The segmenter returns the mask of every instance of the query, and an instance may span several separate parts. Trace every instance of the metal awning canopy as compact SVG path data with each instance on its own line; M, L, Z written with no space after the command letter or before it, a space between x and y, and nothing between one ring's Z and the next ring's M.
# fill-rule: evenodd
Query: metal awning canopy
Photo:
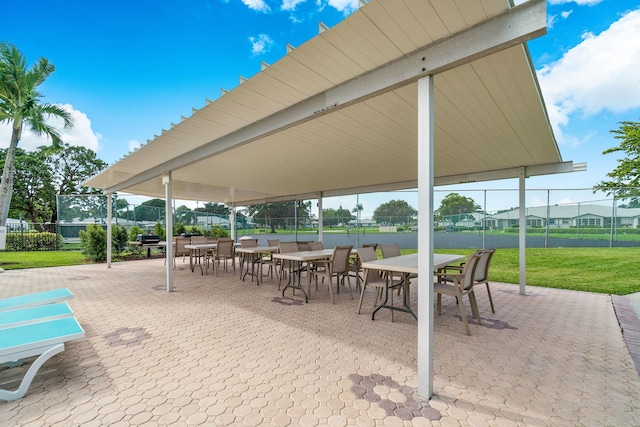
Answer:
M372 0L336 26L321 33L224 95L176 124L84 184L111 193L116 191L161 198L165 195L162 175L171 171L173 198L242 205L281 200L316 198L320 191L325 196L417 187L418 78L434 74L435 185L518 177L520 166L530 175L573 171L572 162L563 162L553 135L525 41L544 33L546 15L544 1L531 1L511 9L508 0L457 1L427 0Z

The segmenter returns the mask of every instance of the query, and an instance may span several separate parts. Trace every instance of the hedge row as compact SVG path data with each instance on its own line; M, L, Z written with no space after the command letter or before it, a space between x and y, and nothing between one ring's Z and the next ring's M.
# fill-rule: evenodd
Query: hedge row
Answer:
M56 233L32 231L27 231L23 232L11 232L7 233L5 250L10 252L17 251L48 251L57 250L58 246L57 236Z
M611 233L611 228L591 227L571 227L569 228L549 228L549 232L553 234L567 234L574 235L578 233L591 234L600 234L607 235ZM614 231L618 234L635 234L640 235L640 228L631 228L626 227L622 228L618 228ZM527 233L542 233L546 232L546 229L542 227L532 227L527 229ZM503 232L510 233L518 233L519 228L506 228Z

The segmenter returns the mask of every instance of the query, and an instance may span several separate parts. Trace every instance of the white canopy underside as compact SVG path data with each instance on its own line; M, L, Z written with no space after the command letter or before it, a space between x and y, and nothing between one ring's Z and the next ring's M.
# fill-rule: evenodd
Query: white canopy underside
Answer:
M518 176L519 168L526 167L528 175L572 171L573 165L562 160L550 126L536 77L524 41L540 34L541 30L517 28L532 7L526 3L505 14L510 4L505 0L372 0L341 23L311 39L273 64L162 134L84 184L110 192L119 191L161 198L165 196L161 175L172 172L172 194L175 199L210 201L240 205L279 200L315 198L321 191L325 196L418 187L417 80L427 74L435 75L434 119L435 131L435 185ZM525 33L513 44L511 30ZM498 49L490 46L505 41Z

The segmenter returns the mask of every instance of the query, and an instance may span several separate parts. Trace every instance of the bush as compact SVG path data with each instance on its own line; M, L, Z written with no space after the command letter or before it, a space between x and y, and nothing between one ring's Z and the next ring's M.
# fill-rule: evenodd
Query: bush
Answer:
M174 236L178 236L186 232L185 226L184 223L180 222L176 223L173 229L173 232Z
M159 222L157 222L154 227L154 234L158 235L161 241L167 240L166 239L166 230L163 228L161 223Z
M81 252L90 260L96 262L106 260L107 244L107 232L98 224L88 224L85 230L81 230L80 232Z
M205 236L210 237L226 238L229 237L229 233L225 230L218 227L214 227L209 230L205 232Z
M136 241L138 234L145 234L144 230L138 226L137 225L132 227L129 230L129 241Z
M116 254L120 254L125 251L128 245L128 236L126 228L122 225L112 227L112 249Z
M40 232L33 230L22 232L11 232L7 233L6 242L6 251L46 251L57 250L58 239L56 233L46 232Z

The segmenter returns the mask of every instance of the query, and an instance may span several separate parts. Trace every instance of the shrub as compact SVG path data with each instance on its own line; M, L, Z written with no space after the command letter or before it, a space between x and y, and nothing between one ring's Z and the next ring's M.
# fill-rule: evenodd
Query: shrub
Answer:
M95 262L106 260L107 244L107 233L99 224L88 224L85 230L81 230L80 232L81 252L90 260Z
M112 227L112 249L116 254L120 254L125 251L128 245L128 236L126 228L122 225Z
M217 227L212 227L211 229L206 232L205 231L205 236L209 237L213 237L224 238L229 237L229 232L221 228Z
M33 230L22 232L8 232L6 238L6 251L44 251L57 250L58 238L56 233L46 232L40 232Z
M129 230L129 240L132 241L136 241L138 234L145 234L144 230L138 226L137 225L132 227Z
M185 233L186 231L184 223L180 222L179 222L177 223L176 223L173 229L173 232L174 236L178 236L181 234Z
M154 234L158 235L161 241L162 240L166 240L166 230L163 228L161 223L159 222L157 222L154 227Z

